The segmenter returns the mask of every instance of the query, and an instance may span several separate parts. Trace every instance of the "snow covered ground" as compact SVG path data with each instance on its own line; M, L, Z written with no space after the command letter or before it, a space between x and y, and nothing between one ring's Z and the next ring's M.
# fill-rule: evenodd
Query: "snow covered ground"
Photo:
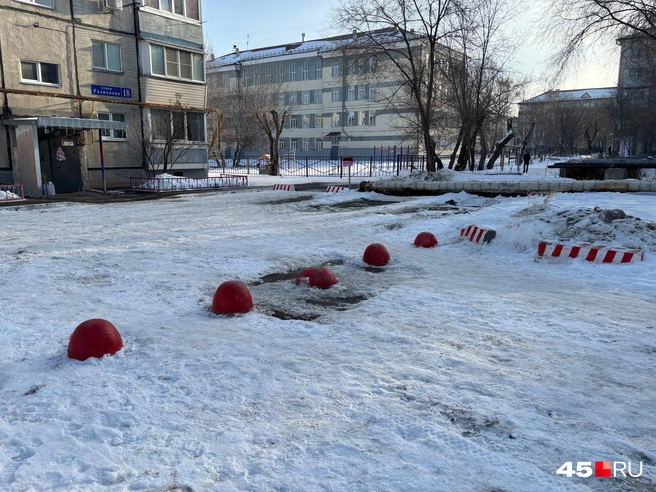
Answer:
M491 199L462 194L406 198L360 193L285 192L251 188L136 202L99 205L63 203L0 208L0 490L293 491L566 491L656 490L656 195L595 193ZM621 265L592 264L581 260L535 260L540 239L593 240L646 250L645 261ZM95 316L110 320L122 334L125 348L113 356L81 362L66 358L67 339L78 324ZM215 287L233 278L250 284L255 311L239 317L219 317L209 311ZM641 478L567 478L555 472L567 462L631 462L634 475L642 462ZM294 285L293 278L303 267L327 264L340 281L326 292ZM385 244L393 260L383 271L369 271L361 261L364 248L373 241ZM459 240L459 229L470 224L494 227L498 237L486 246ZM421 231L432 231L441 242L436 249L414 249L413 238ZM631 216L607 224L593 207L621 209ZM263 185L295 179L257 176Z

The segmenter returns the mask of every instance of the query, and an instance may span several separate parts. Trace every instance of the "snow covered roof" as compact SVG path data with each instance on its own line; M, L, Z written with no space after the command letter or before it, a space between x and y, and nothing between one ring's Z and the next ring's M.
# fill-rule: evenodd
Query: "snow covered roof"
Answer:
M287 55L314 52L325 52L333 50L343 46L345 42L353 39L353 34L342 35L314 40L288 43L283 45L279 45L243 51L238 51L221 56L207 62L207 68L216 68L228 65L261 59ZM357 41L365 41L372 33L388 37L388 40L382 39L383 42L398 40L398 31L391 29L382 29L377 31L372 31L363 36L361 32L357 36Z
M522 103L542 102L560 100L578 100L601 99L614 97L614 91L618 88L614 87L609 87L607 88L593 88L569 90L557 90L549 91L524 101Z

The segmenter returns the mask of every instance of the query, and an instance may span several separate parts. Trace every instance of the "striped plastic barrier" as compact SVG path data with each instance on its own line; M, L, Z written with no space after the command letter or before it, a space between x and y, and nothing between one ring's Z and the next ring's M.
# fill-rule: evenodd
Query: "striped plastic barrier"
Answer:
M602 263L627 263L644 260L644 252L637 249L630 249L597 245L593 245L586 243L579 245L575 245L553 242L541 241L538 245L538 257L565 257L574 258L581 257L588 261Z
M349 189L345 187L335 186L328 186L326 192L336 193L338 192L345 191L349 191Z
M463 229L461 229L460 236L466 236L470 241L478 243L488 243L496 237L496 231L489 228L485 228L473 225L471 225Z
M275 184L272 189L274 190L291 191L295 191L295 185L293 184Z

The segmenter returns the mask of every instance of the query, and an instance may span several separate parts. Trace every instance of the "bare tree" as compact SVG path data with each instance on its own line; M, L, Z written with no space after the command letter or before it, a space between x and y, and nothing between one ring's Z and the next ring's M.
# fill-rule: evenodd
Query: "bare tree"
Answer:
M572 61L595 42L604 39L614 40L625 35L638 33L656 42L656 10L653 0L553 0L550 5L542 37L558 44L558 51L552 58L552 65L561 73Z
M427 170L431 172L443 166L433 149L431 132L435 117L434 112L439 63L444 54L444 46L440 43L454 31L454 23L459 4L454 0L342 0L334 12L334 18L336 25L358 31L358 38L370 49L383 55L402 81L398 94L409 94L413 103L413 108L424 147L427 152ZM391 29L392 32L383 33L381 29Z

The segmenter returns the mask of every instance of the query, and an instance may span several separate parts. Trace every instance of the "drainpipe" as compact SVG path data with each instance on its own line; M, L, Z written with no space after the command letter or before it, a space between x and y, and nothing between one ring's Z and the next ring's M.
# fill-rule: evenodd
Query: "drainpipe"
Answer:
M12 153L11 149L10 130L10 126L5 126L5 131L7 147L7 154L8 158L9 170L13 169ZM0 119L10 114L8 102L8 93L4 92L3 95L2 111L0 114ZM4 67L2 52L2 46L0 42L0 85L4 90L5 86Z
M74 10L74 0L69 0L71 16L72 37L73 49L74 74L76 89L76 93L78 96L81 95L80 86L78 66L77 52L76 39L76 20ZM79 117L83 117L82 110L82 103L80 103L78 107Z
M132 3L133 13L134 25L135 47L137 62L137 70L138 78L137 82L138 96L138 101L143 102L141 83L142 71L141 66L140 39L140 31L139 8L141 4L141 1ZM147 160L145 144L146 140L146 137L144 125L144 106L139 106L139 116L140 120L139 125L141 135L142 159L142 167L144 166Z

